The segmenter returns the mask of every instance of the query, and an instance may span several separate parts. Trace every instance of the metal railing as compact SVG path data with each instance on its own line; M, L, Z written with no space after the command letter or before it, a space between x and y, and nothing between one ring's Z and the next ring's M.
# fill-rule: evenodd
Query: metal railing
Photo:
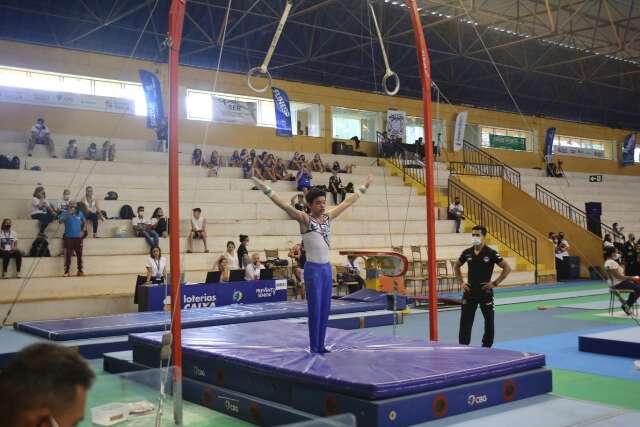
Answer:
M535 196L537 201L551 209L583 228L588 230L588 224L587 215L585 212L561 197L544 187L536 183L535 192ZM613 236L614 232L611 226L601 223L601 228L604 233L609 233Z
M424 163L416 154L403 149L397 146L397 150L391 156L387 156L385 159L403 171L403 181L407 177L412 178L424 186L426 184L425 177L425 170Z
M467 174L471 174L485 176L499 176L521 190L521 176L519 172L495 157L489 154L480 148L464 140L463 147L463 158L465 163L474 166ZM485 175L486 171L494 173L493 175ZM476 174L470 172L476 171Z
M476 224L483 225L491 235L523 258L528 262L534 265L535 271L535 281L537 284L538 278L538 261L537 240L535 236L524 229L507 218L498 211L458 183L450 178L448 182L448 189L449 205L453 201L455 197L459 197L461 203L464 208L464 217Z
M468 175L483 176L503 178L503 166L496 164L469 163L465 162L449 162L449 172L453 175Z

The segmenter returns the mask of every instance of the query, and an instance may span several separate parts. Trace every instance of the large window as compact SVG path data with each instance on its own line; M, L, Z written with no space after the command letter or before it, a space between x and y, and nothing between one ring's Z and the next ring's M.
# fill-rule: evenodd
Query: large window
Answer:
M349 139L355 136L364 141L376 142L376 132L382 132L382 122L381 113L369 111L351 109L339 107L332 107L332 120L333 138L340 139Z
M483 147L499 149L505 149L519 151L533 151L532 140L532 132L526 130L495 127L483 125L480 125L481 132L480 145Z
M128 99L135 101L136 115L146 115L146 105L143 88L140 83L101 79L91 77L48 72L43 71L0 66L0 85L11 87L63 92Z
M414 144L418 138L424 138L424 128L423 124L424 122L422 118L408 116L406 124L406 132L405 142L408 144ZM446 136L445 132L444 121L439 119L432 119L432 132L433 142L441 148L446 148Z
M553 143L553 150L555 154L570 155L584 157L589 157L603 159L612 159L612 150L615 145L613 141L608 141L577 137L560 135L555 135Z
M216 121L213 116L213 96L218 98L229 99L249 103L254 103L256 106L257 120L257 126L268 127L276 127L275 108L273 100L269 98L252 97L216 92L204 91L188 89L186 102L187 108L187 118L193 120ZM317 104L313 104L294 102L290 102L292 121L292 134L297 135L320 136L320 106Z

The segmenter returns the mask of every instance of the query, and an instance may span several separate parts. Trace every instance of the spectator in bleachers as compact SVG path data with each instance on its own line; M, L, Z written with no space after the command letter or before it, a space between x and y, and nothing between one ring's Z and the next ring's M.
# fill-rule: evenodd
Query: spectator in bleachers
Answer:
M556 267L557 275L557 280L559 281L563 280L568 277L568 264L566 259L569 255L568 248L565 244L560 241L555 248Z
M149 246L153 248L159 246L159 236L157 232L153 229L153 225L148 219L144 218L144 207L140 205L137 209L137 215L132 220L132 224L134 231L138 237L144 237Z
M18 240L16 232L11 229L12 225L10 218L3 219L0 231L0 255L2 258L2 278L5 279L11 257L15 259L16 267L16 278L20 278L20 274L22 261L22 254L17 247Z
M36 343L28 346L16 354L0 374L0 411L3 427L68 427L80 425L84 417L87 392L95 378L93 371L78 352L78 348L67 347L49 343Z
M249 236L240 233L239 237L240 245L238 246L237 255L238 260L240 269L244 269L249 262L247 246L249 243Z
M159 236L163 237L167 237L168 229L168 219L164 215L162 208L159 207L155 209L151 218L151 222L154 227L154 229L158 234Z
M300 155L299 160L299 165L298 170L303 166L305 166L305 168L309 169L309 166L306 160L305 155Z
M352 170L354 166L353 164L346 165L344 169L340 166L339 162L337 161L338 160L334 161L330 171L334 171L340 173L352 173Z
M223 167L223 158L221 154L219 154L217 150L213 150L210 156L209 165L211 167L218 168Z
M297 186L296 187L297 191L302 191L306 195L307 191L312 187L312 181L311 181L313 177L310 171L309 172L305 165L301 165L301 167L296 177Z
M299 170L300 166L300 156L299 152L295 151L292 158L289 162L289 169L295 170Z
M59 214L67 210L68 210L68 206L71 199L71 193L69 189L65 189L64 191L63 189L62 199L59 200L56 207L57 213Z
M31 218L39 221L39 235L42 237L46 237L44 233L48 225L55 220L57 213L46 198L45 187L39 186L35 188L33 195Z
M227 263L230 269L236 270L240 268L240 263L238 258L238 254L236 252L236 247L234 241L228 241L226 245L226 252L222 255L227 261Z
M620 256L618 249L612 246L605 249L605 260L604 267L610 279L610 284L612 288L619 290L631 290L626 301L622 303L621 309L628 315L632 315L632 307L640 296L640 286L635 281L638 276L625 276L623 273L622 268L619 264Z
M332 195L333 199L335 205L337 205L346 198L346 193L344 187L340 178L335 170L332 171L332 175L329 180L329 186L328 184L329 191ZM340 202L338 196L341 196L341 200Z
M201 149L196 147L193 151L192 154L192 165L198 166L202 166L203 164L203 154Z
M187 253L192 253L193 239L199 239L203 241L204 247L204 252L207 253L209 252L207 245L206 220L202 214L201 208L194 208L192 211L191 225L191 229L189 235L187 239Z
M622 251L622 255L623 261L625 265L625 273L628 275L636 275L637 268L635 265L637 260L638 254L636 250L636 246L637 242L633 233L629 233L627 242L623 246Z
M269 179L273 182L277 182L278 178L275 169L276 164L275 159L273 154L268 154L262 164L262 174L265 179Z
M339 281L344 282L357 282L357 284L348 284L349 293L353 293L365 287L365 282L360 275L360 271L358 266L356 262L356 256L348 256L346 261L343 265L345 272L341 274Z
M242 163L242 160L238 150L234 150L232 154L229 159L228 164L229 167L240 167Z
M63 236L64 246L64 276L69 278L70 274L71 257L75 251L77 261L77 276L84 276L83 267L83 240L86 235L86 223L84 214L80 210L76 208L76 201L69 201L68 209L60 215L60 219L64 224L65 228Z
M95 198L92 186L86 186L85 194L80 201L83 203L86 210L85 215L87 220L92 222L93 238L97 238L98 225L99 221L104 221L104 217L101 209L99 201Z
M555 247L557 244L557 238L554 232L549 232L548 235L548 239Z
M78 157L78 151L77 142L75 139L71 139L68 141L68 145L65 150L64 158L67 159L77 159Z
M253 253L251 257L251 261L245 268L245 281L260 280L260 270L265 269L265 266L261 262L259 253Z
M460 234L460 228L462 219L464 219L464 208L460 201L460 197L454 197L454 203L450 204L447 212L449 220L455 220L455 232Z
M282 158L278 158L274 167L274 172L278 180L295 181L294 175L288 171L284 162Z
M626 265L627 270L625 271L627 275L640 276L640 242L636 242L634 251L635 257L632 261L631 258Z
M255 156L254 161L255 166L260 172L262 175L264 168L264 164L266 161L267 156L268 152L264 151L260 154L261 155Z
M293 273L296 283L295 292L300 299L305 299L304 276L304 266L306 262L306 253L303 242L295 245L289 250L288 257L291 258L295 262L292 262L293 268Z
M220 271L220 282L229 282L231 267L227 258L223 255L218 258L215 266L214 271Z
M561 231L557 234L558 244L562 244L566 246L567 250L568 249L571 247L569 242L566 240L564 232Z
M166 270L167 262L166 258L162 256L160 247L156 246L150 249L150 253L146 265L146 284L163 284L165 280L166 275Z
M102 147L101 158L102 161L106 161L113 162L115 158L116 150L116 146L108 140L107 140L103 143Z
M314 172L324 172L328 170L327 166L323 163L319 154L320 153L316 153L313 159L310 164L310 170Z
M36 144L41 145L45 145L51 157L56 158L55 147L54 141L52 140L49 128L45 124L45 120L42 118L38 118L36 124L31 128L30 135L28 142L27 154L30 158L32 156L33 150Z
M625 241L625 236L623 233L624 227L618 227L618 223L616 222L612 224L612 228L613 232L612 234L614 246L620 251L622 251L623 246Z
M241 163L244 162L249 155L247 149L243 148L240 152L240 159Z
M160 121L155 131L156 133L156 144L155 151L162 152L167 152L168 148L168 122L166 117L163 117Z
M358 136L354 136L349 139L354 142L356 150L360 148L360 144L361 142Z
M297 210L302 212L309 213L309 209L305 202L304 198L304 194L300 193L296 193L292 198L291 201L291 205Z
M603 241L603 248L605 249L609 247L613 247L615 246L613 240L612 235L608 233L606 234L605 235Z
M98 149L96 143L92 142L87 149L85 157L85 160L98 160Z
M220 167L215 165L221 163L219 161L215 161L214 162L212 158L212 161L208 162L206 166L207 166L207 176L210 177L217 177L219 173ZM212 152L212 156L213 158L213 153Z

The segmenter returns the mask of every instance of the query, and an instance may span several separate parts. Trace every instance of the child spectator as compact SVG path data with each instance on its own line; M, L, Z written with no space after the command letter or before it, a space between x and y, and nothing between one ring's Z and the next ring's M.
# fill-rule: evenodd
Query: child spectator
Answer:
M333 199L335 205L338 205L342 201L344 201L346 194L345 190L340 178L335 170L332 171L332 175L329 180L329 191L332 195ZM339 197L337 196L341 196L342 200L340 202L338 201Z
M202 154L202 150L199 148L195 148L192 153L192 165L198 166L202 166L203 164Z
M98 160L98 151L96 143L91 142L86 152L85 160Z
M144 218L144 207L140 205L137 209L137 216L132 219L132 225L137 237L144 237L149 246L153 248L159 246L159 236L155 230L153 230L153 226L150 221Z
M220 167L222 167L222 156L216 151L218 150L214 150L211 154L210 160L207 166L208 166L208 176L211 177L217 177L219 172Z
M77 142L75 139L71 139L68 141L68 145L65 151L64 158L67 159L77 159L78 157L78 151Z
M240 245L238 246L237 255L238 260L240 269L244 269L249 262L247 246L249 242L249 236L241 234L239 236Z
M306 166L302 165L296 177L297 184L296 191L301 191L306 195L307 191L312 187L312 176L311 172L307 170Z
M65 189L64 191L63 189L62 199L58 201L56 208L57 209L57 213L59 214L67 210L68 210L68 206L71 199L71 194L69 189Z
M227 257L226 259L224 255L219 257L215 266L214 270L220 272L220 277L219 282L229 282L230 274L231 269Z
M150 253L146 265L146 284L163 284L166 276L166 270L167 262L166 258L162 256L161 249L157 246L150 248Z
M46 238L45 231L47 227L56 217L56 212L46 198L44 187L39 186L34 190L33 197L31 218L39 221L39 236Z
M85 218L82 212L77 209L75 201L70 201L68 210L63 212L60 217L61 221L64 223L65 229L63 236L65 261L64 266L64 276L69 277L70 273L71 255L75 252L77 259L77 276L84 276L82 256L83 248L83 239L86 234L86 225Z
M310 165L310 167L311 171L318 172L324 172L328 170L328 169L322 161L320 155L316 153Z
M106 161L113 162L115 158L116 149L115 144L112 143L108 140L103 143L101 156L101 160Z
M191 229L187 241L187 253L192 253L193 239L202 239L204 246L204 252L207 253L209 252L207 245L206 223L206 219L202 216L200 208L193 208L193 215L191 221Z
M273 154L268 154L262 163L262 174L265 179L269 179L273 182L277 182L278 180L275 171L275 160Z
M274 170L275 175L278 180L295 181L295 178L293 174L289 172L288 171L286 167L282 158L278 158L275 165Z
M98 224L99 221L104 221L104 219L100 205L98 200L94 197L93 188L92 186L87 186L85 192L85 196L81 200L86 210L84 213L86 217L86 219L92 222L93 234L93 238L97 238Z
M242 175L244 179L250 179L253 175L253 163L250 157L247 157L241 165Z
M168 229L168 219L164 216L162 208L159 207L155 209L151 218L151 222L155 230L159 236L163 237L167 237Z
M230 157L228 162L230 167L240 167L242 163L242 160L238 150L234 150L233 154Z
M227 261L229 268L235 270L240 268L240 265L237 253L236 252L236 247L234 241L228 241L226 245L226 252L222 255Z
M289 162L289 169L295 170L299 170L300 168L300 156L299 152L295 152L293 155L292 159Z
M246 149L243 148L240 153L240 159L241 163L244 162L249 155Z
M346 165L344 169L342 169L338 161L334 161L331 170L340 173L352 173L352 170L354 165L352 164Z
M251 257L252 262L247 265L245 269L245 280L247 281L260 280L260 270L265 269L265 266L261 262L259 253L253 253Z
M12 224L10 219L6 218L2 221L2 225L0 231L0 255L2 258L2 278L5 279L11 257L15 259L16 267L16 278L21 278L20 274L22 261L22 253L18 250L17 245L18 242L17 235L11 228Z
M46 146L49 153L52 158L56 158L55 147L54 143L51 137L49 128L45 124L45 120L42 118L38 118L36 124L31 128L30 135L28 142L27 155L31 158L34 147L37 144Z

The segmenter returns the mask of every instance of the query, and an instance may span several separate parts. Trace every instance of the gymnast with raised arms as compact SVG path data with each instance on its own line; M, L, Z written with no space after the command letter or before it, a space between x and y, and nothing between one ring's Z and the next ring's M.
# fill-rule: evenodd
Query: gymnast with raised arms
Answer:
M373 178L370 174L355 193L351 194L337 206L329 210L325 210L326 200L326 191L313 186L306 194L306 199L310 210L309 214L295 209L289 202L278 195L267 185L262 181L256 178L252 178L258 188L278 206L300 224L300 230L306 251L306 261L304 271L304 278L307 297L308 311L308 323L311 352L320 354L328 352L324 344L332 293L332 271L329 259L331 221L335 219L367 192Z

